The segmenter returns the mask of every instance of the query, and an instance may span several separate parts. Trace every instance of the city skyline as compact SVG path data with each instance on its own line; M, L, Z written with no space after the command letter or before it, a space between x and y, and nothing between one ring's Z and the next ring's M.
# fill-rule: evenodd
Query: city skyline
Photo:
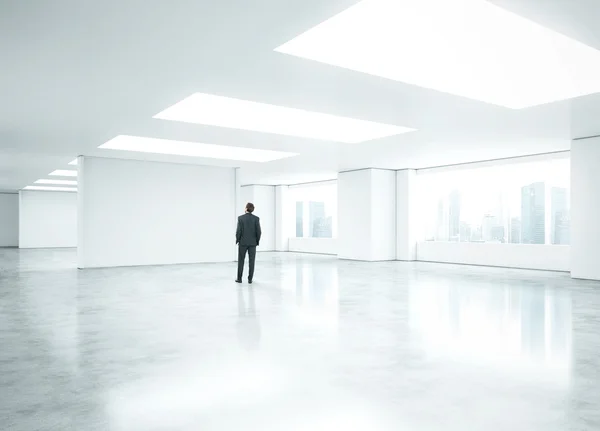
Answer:
M559 187L551 187L542 181L521 186L519 192L520 197L519 214L514 216L507 205L506 193L497 193L492 200L496 203L489 208L480 206L481 216L479 222L470 222L461 218L463 197L459 190L454 189L438 200L435 233L426 236L425 240L464 242L486 242L536 244L554 244L559 245L570 244L569 192L567 188ZM491 200L488 194L487 201Z

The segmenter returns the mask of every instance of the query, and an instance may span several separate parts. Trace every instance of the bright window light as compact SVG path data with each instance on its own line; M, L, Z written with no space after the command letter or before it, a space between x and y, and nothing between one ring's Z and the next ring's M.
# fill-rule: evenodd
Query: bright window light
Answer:
M34 182L37 184L41 184L62 185L67 185L71 186L73 185L77 185L77 181L67 180L59 180L45 179L41 179Z
M600 92L600 51L558 33L483 0L364 0L282 45L276 51L324 63L501 106L518 109Z
M77 188L62 187L42 186L28 186L24 188L24 190L28 190L47 191L55 191L72 192L76 192Z
M414 129L315 112L207 94L195 93L182 101L157 114L153 118L168 120L268 133L348 143L357 143L413 131Z
M77 171L75 170L55 170L48 175L53 176L73 177L76 177L77 175Z
M76 159L72 160L70 163L69 161L69 165L77 166L76 165L78 164L78 160Z
M257 149L190 142L134 136L120 135L98 147L104 149L163 154L196 157L241 161L262 162L268 162L298 155L297 153L285 152Z

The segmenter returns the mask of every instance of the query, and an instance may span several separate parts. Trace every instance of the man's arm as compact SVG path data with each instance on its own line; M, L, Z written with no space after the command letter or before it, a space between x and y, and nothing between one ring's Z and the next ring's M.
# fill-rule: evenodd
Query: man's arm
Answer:
M257 241L257 245L259 245L261 237L262 232L261 231L260 219L257 216L256 225Z
M238 245L241 240L243 231L243 226L241 221L238 217L238 220L236 232L236 245L237 243Z

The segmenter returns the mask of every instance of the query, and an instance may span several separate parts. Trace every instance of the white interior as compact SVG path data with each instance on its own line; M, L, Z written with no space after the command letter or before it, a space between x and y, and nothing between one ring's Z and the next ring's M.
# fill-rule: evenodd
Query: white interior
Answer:
M289 237L289 252L309 253L331 255L338 255L338 242L337 238L303 238Z
M15 193L0 193L0 247L14 247L18 246L19 236L19 195Z
M19 194L19 248L62 248L77 247L77 227L78 223L77 210L77 194L68 192L22 191Z
M328 253L359 260L418 259L563 270L570 269L577 278L600 278L592 261L595 257L597 206L597 150L580 138L600 135L600 32L597 25L600 3L505 0L422 0L339 0L332 2L309 0L283 6L276 0L237 2L234 14L228 2L186 2L175 9L167 2L121 7L118 12L87 1L75 9L66 4L15 2L1 14L12 25L0 26L0 42L5 66L0 84L0 192L15 193L28 187L78 187L69 199L79 198L79 247L82 267L235 260L234 220L243 210L244 194L250 189L264 228L263 249ZM465 169L464 164L527 156L572 150L572 246L555 248L508 245L423 243L415 227L423 216L415 203L423 194L413 186L424 169ZM297 185L338 179L335 231L332 238L295 238L294 190ZM39 219L63 197L49 192L45 205L39 205ZM0 227L12 244L19 228L13 224ZM78 179L74 157L90 162ZM42 230L31 244L47 244ZM53 243L76 244L64 234ZM41 179L60 183L34 184Z
M343 259L371 261L396 260L396 175L394 171L370 169L340 173L338 180L338 210L339 216L338 225L338 256Z
M290 205L291 199L290 198L289 187L285 185L275 186L275 250L281 252L290 251L290 239L293 235L295 214L294 214L292 206Z
M267 162L286 158L296 156L296 153L237 147L202 143L160 139L136 136L119 135L98 147L105 150L118 150L136 153L145 153L171 155L190 157L198 157L212 159L220 159L238 161L261 162Z
M235 241L235 173L234 169L82 157L79 161L79 233L78 264L79 268L232 261L232 245Z
M277 51L394 80L511 108L522 108L600 92L600 52L592 48L483 0L421 0L417 2L409 0L364 0L279 47Z
M479 243L451 242L418 242L417 247L417 260L432 262L504 267L542 270L563 271L568 272L570 268L570 246L548 245L514 244Z
M571 224L571 258L570 267L572 276L576 278L600 280L600 182L600 137L573 141L571 153L571 203L572 207Z
M154 116L154 118L261 132L349 143L356 143L404 133L415 130L409 128L366 121L297 109L207 94L196 93Z
M417 198L416 171L412 170L401 170L396 173L396 242L396 256L397 260L406 261L412 261L417 259L417 233L415 227L418 223Z

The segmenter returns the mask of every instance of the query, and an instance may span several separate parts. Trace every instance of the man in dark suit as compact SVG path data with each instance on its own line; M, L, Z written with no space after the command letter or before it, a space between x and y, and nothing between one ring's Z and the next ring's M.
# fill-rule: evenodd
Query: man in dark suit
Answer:
M246 205L246 211L244 215L238 217L238 221L236 233L236 244L239 244L238 263L238 271L236 281L238 283L242 283L244 263L247 252L249 256L249 272L248 281L251 285L253 279L256 253L256 247L260 244L261 233L260 219L252 214L255 208L251 202Z

